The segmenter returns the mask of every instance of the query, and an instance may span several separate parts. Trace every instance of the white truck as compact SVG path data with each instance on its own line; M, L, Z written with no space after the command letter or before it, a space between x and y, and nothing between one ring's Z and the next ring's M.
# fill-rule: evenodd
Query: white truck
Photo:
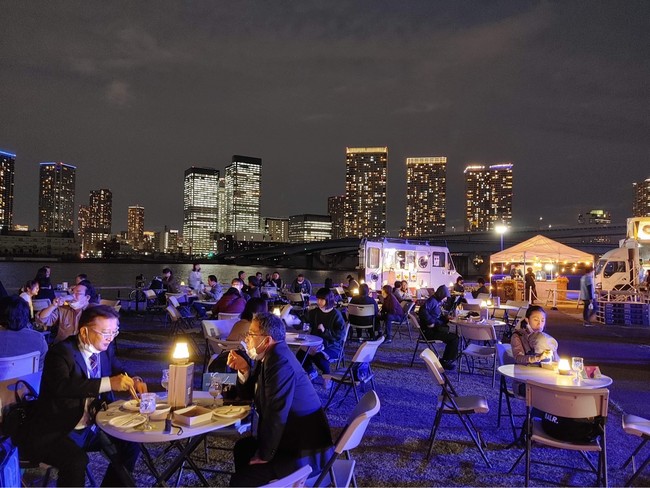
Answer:
M359 264L360 276L368 285L371 290L379 291L383 285L388 284L393 285L396 280L407 280L411 289L436 288L444 283L451 288L459 275L456 270L448 248L441 246L432 246L422 242L386 238L382 240L362 240L359 249Z
M650 217L635 217L627 219L627 227L626 238L620 241L619 248L608 251L597 261L595 271L595 285L597 289L605 291L618 290L632 290L637 291L647 270L650 269Z

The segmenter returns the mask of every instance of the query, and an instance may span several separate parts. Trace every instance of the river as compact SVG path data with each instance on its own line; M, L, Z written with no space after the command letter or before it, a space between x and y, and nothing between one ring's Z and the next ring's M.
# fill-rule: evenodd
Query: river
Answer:
M48 265L51 269L51 280L54 285L64 282L73 283L77 274L84 273L88 275L88 279L98 288L107 287L133 288L135 284L135 277L140 274L144 274L147 284L155 276L161 276L163 268L170 267L179 281L187 282L192 264L136 263L84 263L36 262L0 262L0 279L9 293L16 293L27 280L33 279L37 271L41 266ZM229 284L230 280L235 277L241 269L248 275L261 271L264 276L277 270L285 283L291 283L300 272L316 286L322 284L328 276L336 283L343 282L348 274L354 274L354 270L347 271L305 270L299 269L255 267L201 263L201 270L205 283L209 274L214 274L222 284ZM103 298L113 298L117 292L102 292ZM122 289L121 293L123 298L126 290Z

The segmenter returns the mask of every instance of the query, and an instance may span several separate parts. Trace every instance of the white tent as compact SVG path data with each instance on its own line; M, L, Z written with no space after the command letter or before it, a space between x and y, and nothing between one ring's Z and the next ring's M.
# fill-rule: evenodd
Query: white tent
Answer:
M592 255L570 247L548 238L541 235L538 235L532 238L514 246L499 252L490 256L491 263L531 263L535 262L548 263L577 263L581 262L588 263L593 263L594 257Z

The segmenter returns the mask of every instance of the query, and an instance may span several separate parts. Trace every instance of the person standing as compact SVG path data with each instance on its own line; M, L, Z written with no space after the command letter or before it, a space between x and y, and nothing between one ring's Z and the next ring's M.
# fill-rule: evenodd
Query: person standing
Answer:
M194 263L191 271L188 278L188 284L191 289L195 290L200 291L201 285L203 285L201 270L201 266L200 263Z
M530 304L534 304L537 297L536 288L535 275L532 267L528 267L527 272L524 277L525 283L525 295L526 299Z
M593 279L593 266L590 264L586 266L585 271L580 280L580 290L579 299L583 301L583 318L585 327L590 327L594 325L591 321L592 317L597 313L597 304Z
M230 486L259 486L283 477L306 465L312 466L311 477L319 473L333 453L333 445L329 424L316 391L298 361L285 342L285 326L281 319L270 313L262 313L254 316L246 340L247 354L256 362L252 370L247 361L234 351L229 352L227 365L238 372L237 387L240 398L254 399L255 411L258 416L257 429L252 436L238 440L234 447L235 472L231 477Z

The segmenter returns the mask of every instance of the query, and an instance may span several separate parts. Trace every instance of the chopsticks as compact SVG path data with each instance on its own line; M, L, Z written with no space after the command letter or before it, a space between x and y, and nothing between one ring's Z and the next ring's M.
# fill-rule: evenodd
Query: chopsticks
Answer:
M139 400L139 399L133 385L132 384L129 388L130 393L132 396L134 400ZM129 377L127 373L126 372L122 373L127 377Z

